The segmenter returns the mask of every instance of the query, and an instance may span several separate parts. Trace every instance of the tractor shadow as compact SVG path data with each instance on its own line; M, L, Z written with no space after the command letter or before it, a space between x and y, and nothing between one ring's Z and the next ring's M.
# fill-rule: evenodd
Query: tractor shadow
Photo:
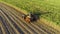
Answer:
M35 22L40 19L41 15L50 14L53 12L33 12L33 20L30 22Z

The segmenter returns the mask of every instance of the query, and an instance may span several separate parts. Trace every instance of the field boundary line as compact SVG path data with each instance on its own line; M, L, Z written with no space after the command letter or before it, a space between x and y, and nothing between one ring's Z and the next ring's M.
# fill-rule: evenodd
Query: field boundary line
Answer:
M43 18L39 18L41 19L37 21L40 23L41 21L42 23L52 27L57 30L60 31L60 26L59 25L55 25L57 24L51 21L49 21L42 17Z
M17 10L18 11L24 13L25 14L29 13L27 11L17 7L9 3L2 1L0 3L6 4L7 5Z

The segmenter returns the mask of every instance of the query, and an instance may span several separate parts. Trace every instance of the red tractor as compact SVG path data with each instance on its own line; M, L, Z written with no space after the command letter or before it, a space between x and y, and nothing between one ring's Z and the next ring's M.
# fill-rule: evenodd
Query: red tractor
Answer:
M35 14L31 13L30 13L26 15L22 15L24 20L27 22L29 22L29 23L37 20L37 16Z

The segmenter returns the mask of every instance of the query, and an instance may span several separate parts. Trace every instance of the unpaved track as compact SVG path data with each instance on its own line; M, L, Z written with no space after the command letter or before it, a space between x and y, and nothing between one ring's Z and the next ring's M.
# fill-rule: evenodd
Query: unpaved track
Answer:
M2 3L0 3L0 25L1 23L0 28L0 34L60 34L60 31L58 31L55 29L51 27L46 26L48 25L42 24L37 24L40 22L30 23L26 23L22 18L23 13L19 12L13 8L9 6Z

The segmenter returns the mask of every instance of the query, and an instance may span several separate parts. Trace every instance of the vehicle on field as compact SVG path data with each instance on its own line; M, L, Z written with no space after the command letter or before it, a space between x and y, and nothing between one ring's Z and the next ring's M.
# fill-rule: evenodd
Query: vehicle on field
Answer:
M22 15L23 19L27 22L29 22L29 23L37 20L37 16L31 12L30 13L26 15Z

